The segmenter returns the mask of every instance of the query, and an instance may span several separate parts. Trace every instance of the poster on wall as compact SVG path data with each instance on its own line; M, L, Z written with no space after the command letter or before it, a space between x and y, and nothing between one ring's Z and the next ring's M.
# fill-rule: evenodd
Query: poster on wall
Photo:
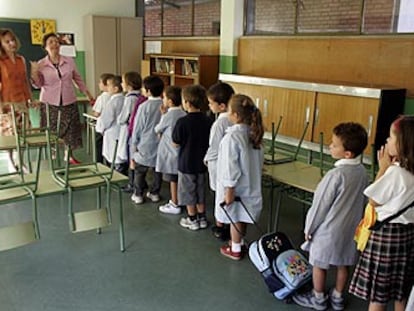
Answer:
M67 33L59 32L57 33L60 45L60 54L65 56L76 57L75 38L74 33Z

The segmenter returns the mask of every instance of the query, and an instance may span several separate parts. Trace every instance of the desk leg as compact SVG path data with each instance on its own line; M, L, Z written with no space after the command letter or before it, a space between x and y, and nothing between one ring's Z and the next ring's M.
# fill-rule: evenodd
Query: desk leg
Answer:
M115 190L118 194L119 204L119 230L120 244L120 248L121 252L125 252L125 240L124 223L123 208L122 195L122 191L119 185L114 185L115 189Z
M278 229L279 218L281 203L283 192L283 186L279 186L277 191L278 195L276 203L275 213L273 230L275 233Z
M271 232L273 225L273 214L274 196L274 183L273 179L271 179L270 186L270 194L269 207L268 224L267 228L267 232Z

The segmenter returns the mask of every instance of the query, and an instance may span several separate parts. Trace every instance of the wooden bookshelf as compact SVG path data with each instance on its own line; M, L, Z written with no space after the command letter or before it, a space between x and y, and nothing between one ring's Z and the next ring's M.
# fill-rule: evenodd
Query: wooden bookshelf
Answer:
M219 59L218 55L183 54L149 54L150 64L150 74L160 76L166 85L175 85L182 86L194 84L200 84L207 88L218 81Z

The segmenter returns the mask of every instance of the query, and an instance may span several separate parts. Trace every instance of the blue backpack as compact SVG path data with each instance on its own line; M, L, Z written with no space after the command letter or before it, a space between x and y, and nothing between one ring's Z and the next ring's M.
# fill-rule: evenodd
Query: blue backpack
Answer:
M281 232L267 234L263 236L257 241L252 242L249 247L249 258L261 274L270 292L278 299L282 300L288 297L304 285L310 282L312 278L312 269L306 258L300 252L295 249L286 235Z

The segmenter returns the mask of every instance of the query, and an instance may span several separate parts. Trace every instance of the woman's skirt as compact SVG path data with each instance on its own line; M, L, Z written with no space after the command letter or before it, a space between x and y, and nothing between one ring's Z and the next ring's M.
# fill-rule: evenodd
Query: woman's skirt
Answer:
M382 304L386 304L389 301L394 300L401 301L407 298L414 283L414 224L405 225L396 223L388 223L377 231L372 231L366 247L360 257L351 281L349 292L363 299Z
M82 147L82 130L78 108L76 101L75 103L63 106L49 105L50 117L50 126L52 131L56 131L58 118L58 111L61 111L59 134L60 138L63 138L65 144L71 146L72 150ZM44 103L41 107L41 126L44 127L47 125L46 112L46 108Z
M11 109L11 105L13 105L15 110L16 122L17 128L20 129L22 128L22 114L24 113L26 114L25 119L26 127L28 127L30 123L28 112L28 107L26 102L19 102L15 103L1 103L0 110L1 108L0 115L0 136L9 136L14 135L13 126L13 121Z

